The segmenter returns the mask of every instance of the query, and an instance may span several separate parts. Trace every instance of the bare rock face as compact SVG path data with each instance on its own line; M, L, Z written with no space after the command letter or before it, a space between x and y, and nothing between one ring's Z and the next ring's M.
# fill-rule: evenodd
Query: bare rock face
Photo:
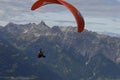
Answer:
M34 68L35 72L39 73L41 66L42 70L45 66L47 70L45 72L47 75L47 72L51 71L50 75L53 72L52 79L56 73L56 80L58 80L57 78L61 76L62 76L62 79L71 80L75 79L76 80L81 80L79 79L86 80L90 79L92 80L107 79L111 79L115 80L116 79L120 79L119 74L120 76L120 38L111 36L107 36L102 34L100 34L86 30L80 33L76 32L76 27L70 27L72 26L66 27L54 26L52 28L46 25L44 21L41 21L39 24L31 23L23 25L21 24L17 25L19 24L10 23L0 29L0 38L1 38L0 43L0 51L2 50L1 48L10 48L6 46L8 45L3 45L3 42L1 42L2 40L6 42L14 48L20 51L23 57L25 54L25 58L20 58L23 63L24 61L22 60L27 60L29 61L25 63L31 64L29 69ZM35 55L40 48L44 49L45 53L45 60L40 60L42 61L37 60L36 55ZM19 55L21 54L12 55L15 56ZM37 77L39 77L39 75L35 74ZM40 74L45 71L43 70ZM1 52L0 53L0 54L4 55ZM36 71L37 68L39 71ZM11 50L13 49L9 49L7 50ZM10 53L14 53L14 51ZM17 69L21 69L20 67ZM28 68L28 67L29 66L25 67ZM7 47L2 47L5 46Z

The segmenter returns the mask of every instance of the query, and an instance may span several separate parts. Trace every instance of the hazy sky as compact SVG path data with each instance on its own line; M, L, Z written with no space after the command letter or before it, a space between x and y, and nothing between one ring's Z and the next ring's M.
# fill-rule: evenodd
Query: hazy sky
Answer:
M32 11L30 10L31 6L36 0L0 0L0 25L5 25L9 22L14 22L20 24L32 22L38 23L42 20L44 20L45 21L47 25L51 26L56 25L69 25L76 26L76 24L72 15L66 8L60 5L48 5L40 8L35 11ZM86 27L85 28L90 30L101 31L105 31L117 33L120 33L120 0L65 0L73 5L80 11L84 18L86 23Z

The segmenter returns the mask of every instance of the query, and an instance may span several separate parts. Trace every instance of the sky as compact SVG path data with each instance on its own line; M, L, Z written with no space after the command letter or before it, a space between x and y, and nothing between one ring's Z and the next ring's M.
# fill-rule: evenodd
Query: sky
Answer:
M10 22L13 22L18 24L35 23L40 23L42 19L45 23L51 27L54 26L58 25L61 26L76 26L75 20L72 14L63 6L54 4L55 5L50 5L44 6L34 11L31 11L30 9L32 5L36 0L0 0L0 25L4 26ZM64 0L75 6L81 13L84 18L85 22L85 29L92 30L90 31L105 32L109 32L116 33L120 34L120 0Z

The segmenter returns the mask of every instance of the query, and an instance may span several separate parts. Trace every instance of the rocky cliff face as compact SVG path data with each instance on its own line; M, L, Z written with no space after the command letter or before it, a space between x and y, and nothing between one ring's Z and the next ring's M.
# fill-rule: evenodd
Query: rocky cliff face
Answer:
M40 38L45 37L50 39L56 42L57 41L56 37L59 38L59 44L63 45L67 49L69 49L71 47L73 48L75 52L83 55L84 56L89 56L89 58L90 58L95 55L100 53L104 55L113 61L117 62L118 64L120 61L119 57L120 55L120 39L116 37L112 37L106 36L101 34L101 35L94 32L91 32L87 30L85 30L81 33L77 33L75 27L63 27L55 26L51 28L50 27L46 25L44 21L40 21L42 22L39 24L31 23L23 25L19 25L12 23L7 24L7 25L0 30L0 31L4 36L5 39L12 44L15 44L16 47L19 46L23 47L24 46L26 47L40 39ZM27 46L23 45L26 41L26 45ZM19 43L21 44L18 44Z
M111 78L115 80L119 78L120 72L120 64L119 66L120 60L120 38L107 36L86 30L85 30L81 33L77 33L75 27L63 27L55 26L51 28L48 26L42 21L40 24L32 24L20 25L12 23L10 23L1 29L0 28L0 32L2 35L2 39L3 39L15 48L19 50L25 57L24 59L29 63L31 67L37 67L38 70L40 70L39 66L41 66L40 64L47 66L48 70L57 75L65 80L71 80L75 79L76 80L81 79L92 80L107 79ZM41 48L42 48L45 53L47 57L43 60L39 61L36 56L38 54L36 54L40 47Z

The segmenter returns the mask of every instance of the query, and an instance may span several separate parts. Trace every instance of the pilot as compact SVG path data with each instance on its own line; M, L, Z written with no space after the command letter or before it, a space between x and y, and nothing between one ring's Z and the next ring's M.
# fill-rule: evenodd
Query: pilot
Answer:
M42 51L42 49L40 49L38 53L38 58L42 58L41 57L45 58L46 56L45 57Z

